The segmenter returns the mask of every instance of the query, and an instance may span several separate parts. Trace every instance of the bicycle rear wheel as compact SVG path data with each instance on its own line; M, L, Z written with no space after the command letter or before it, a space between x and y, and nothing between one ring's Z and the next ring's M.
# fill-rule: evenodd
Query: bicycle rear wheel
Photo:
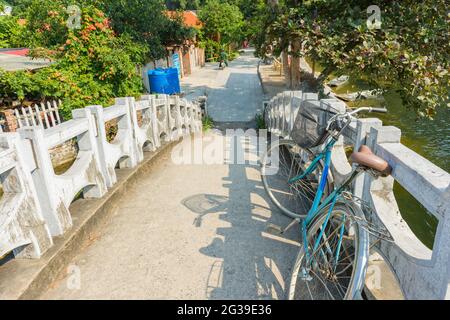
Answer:
M362 212L357 206L337 202L324 229L324 223L328 213L329 207L324 208L310 224L307 232L309 259L305 254L303 245L298 255L293 269L288 294L289 300L344 300L359 299L363 288L368 260L369 242L369 236L367 231L356 223L354 217L364 217ZM315 243L320 236L319 243L317 249L313 250ZM323 228L324 232L320 235Z
M289 180L300 175L309 167L315 156L310 150L301 147L291 140L284 140L282 139L270 144L268 150L262 159L261 170L261 178L265 189L273 203L280 209L282 213L292 218L304 218L311 207L316 193L323 170L323 165L319 162L315 169L308 175L301 179L289 184ZM329 172L324 192L324 196L328 195L332 188L331 177Z

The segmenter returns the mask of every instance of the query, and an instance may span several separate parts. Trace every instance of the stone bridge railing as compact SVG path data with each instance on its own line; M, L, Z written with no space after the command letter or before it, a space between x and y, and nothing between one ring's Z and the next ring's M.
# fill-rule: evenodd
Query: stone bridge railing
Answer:
M3 194L0 200L0 257L11 251L18 257L39 258L52 244L52 237L62 235L73 225L69 205L82 190L84 198L100 198L117 182L115 167L134 167L144 159L144 152L157 150L161 145L161 141L174 141L185 135L202 130L202 112L200 106L177 97L146 95L136 102L134 98L117 98L114 105L104 108L100 106L90 106L72 111L72 120L45 129L41 126L26 126L13 133L0 133L0 178ZM49 149L72 139L76 139L78 144L78 154L76 160L68 170L59 175L55 173L49 154ZM107 141L105 123L112 120L117 122L117 133L112 142Z
M371 205L372 209L367 213L374 223L386 226L396 243L379 241L374 248L387 262L397 279L405 298L410 299L450 299L450 175L440 168L400 143L401 130L391 126L383 126L381 120L374 118L354 119L336 146L332 157L332 172L337 185L351 170L351 166L347 160L344 145L352 145L356 151L361 144L366 144L377 154L389 162L393 169L392 175L386 178L373 179L369 174L359 176L353 185L354 193ZM325 108L331 107L345 112L346 106L343 102L332 99L318 99L317 94L298 91L286 91L277 95L268 102L265 115L268 130L285 138L289 137L299 106L303 104ZM394 179L402 186L430 212L439 221L432 250L428 249L414 234L402 218L393 193Z

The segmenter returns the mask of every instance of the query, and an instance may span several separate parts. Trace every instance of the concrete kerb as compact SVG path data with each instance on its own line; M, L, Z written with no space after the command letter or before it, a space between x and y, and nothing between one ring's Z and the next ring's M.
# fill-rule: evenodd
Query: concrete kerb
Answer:
M91 241L93 235L103 224L108 223L106 219L114 213L123 195L137 182L140 177L150 170L159 161L172 150L179 141L164 143L158 151L146 153L143 162L134 168L125 168L117 171L118 182L101 198L80 200L72 204L71 209L73 216L73 227L62 236L54 238L54 246L47 251L40 259L31 261L22 259L16 259L3 266L0 270L0 299L4 300L31 299L37 299L51 283L57 280L60 274L77 253Z

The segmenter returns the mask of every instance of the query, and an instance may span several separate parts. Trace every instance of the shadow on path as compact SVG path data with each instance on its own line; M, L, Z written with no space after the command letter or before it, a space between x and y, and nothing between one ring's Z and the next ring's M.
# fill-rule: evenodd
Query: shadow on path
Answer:
M229 175L223 179L224 185L229 191L229 197L212 194L198 194L187 198L182 201L183 205L193 212L198 214L192 222L201 229L203 219L207 219L209 214L219 214L219 219L227 222L230 226L217 228L216 235L208 246L198 249L201 253L207 256L217 258L211 266L205 290L205 296L209 299L284 299L286 284L289 280L291 268L298 250L298 230L294 228L281 237L272 235L265 232L268 223L283 225L289 224L290 220L279 213L277 209L266 205L268 200L261 182L248 177L248 172L252 172L251 176L260 176L254 171L260 168L248 165L238 165L230 164L229 169Z

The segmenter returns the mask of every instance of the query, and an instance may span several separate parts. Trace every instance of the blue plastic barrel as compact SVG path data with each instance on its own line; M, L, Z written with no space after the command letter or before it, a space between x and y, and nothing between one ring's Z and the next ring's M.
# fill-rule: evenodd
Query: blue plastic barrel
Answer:
M166 75L169 86L171 92L169 94L179 93L181 92L180 85L179 77L179 73L177 68L170 68L166 69Z
M178 70L175 68L171 68L163 69L159 68L157 69L148 71L148 73L150 88L151 93L169 94L173 94L180 93L180 84L178 74Z

